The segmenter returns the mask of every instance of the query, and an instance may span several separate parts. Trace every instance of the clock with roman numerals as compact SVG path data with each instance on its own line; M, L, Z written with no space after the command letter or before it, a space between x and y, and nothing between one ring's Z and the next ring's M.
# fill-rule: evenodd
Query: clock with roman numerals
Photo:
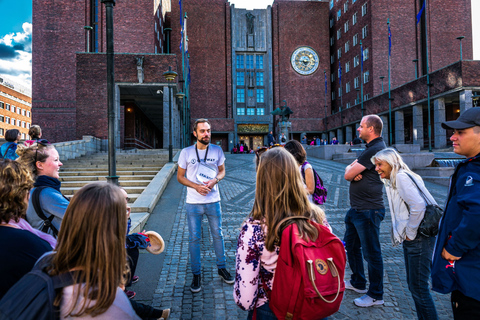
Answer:
M317 70L319 64L319 60L318 55L312 48L308 47L298 47L293 53L291 57L291 63L294 70L298 73L302 75L309 75L313 73Z

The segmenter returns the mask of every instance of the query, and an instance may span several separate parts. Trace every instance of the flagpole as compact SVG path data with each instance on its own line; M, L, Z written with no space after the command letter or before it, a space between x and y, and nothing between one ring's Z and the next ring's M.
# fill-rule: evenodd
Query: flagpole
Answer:
M429 150L429 152L432 152L431 126L431 119L430 100L430 89L431 83L430 85L429 68L429 64L428 43L428 32L427 28L428 22L427 15L428 9L427 0L425 0L425 31L426 53L426 61L427 83L427 98L428 128Z
M325 135L327 135L327 81L326 70L324 70L325 88L325 102L324 113L325 111L324 123L325 129L324 127Z
M389 101L389 143L387 144L391 145L393 140L392 137L392 116L391 103L392 99L391 96L391 37L390 26L389 17L387 20L388 31L389 43L388 65L388 77L389 95L388 93Z
M360 39L361 57L360 55L361 71L360 79L361 91L361 111L362 117L363 119L364 113L363 95L363 47L362 42Z
M341 122L342 140L342 144L343 142L343 91L341 79L342 72L341 69L341 63L340 59L338 60L339 64L339 80L340 88L339 93L341 93L340 96L340 110Z

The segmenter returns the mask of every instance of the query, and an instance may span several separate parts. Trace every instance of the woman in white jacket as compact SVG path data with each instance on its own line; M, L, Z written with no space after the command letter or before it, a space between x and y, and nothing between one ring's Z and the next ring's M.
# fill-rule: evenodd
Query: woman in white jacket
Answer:
M435 237L423 237L417 230L425 214L426 204L422 194L427 198L429 204L436 204L435 200L427 190L421 177L410 170L395 149L389 148L380 151L371 159L386 188L392 221L392 242L394 246L403 243L407 280L408 286L415 303L418 319L439 319L436 310L429 288L428 280L430 276L431 262L435 241Z

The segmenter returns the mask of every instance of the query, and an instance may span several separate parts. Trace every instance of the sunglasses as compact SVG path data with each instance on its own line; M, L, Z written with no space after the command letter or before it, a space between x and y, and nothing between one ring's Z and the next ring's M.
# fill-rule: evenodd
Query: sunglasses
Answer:
M40 140L36 140L37 145L35 155L35 161L34 163L38 162L37 161L38 149L38 145L47 146L50 144L48 140L44 139L38 139Z
M257 157L257 158L261 158L259 157L268 150L268 147L259 147L255 152L255 153Z

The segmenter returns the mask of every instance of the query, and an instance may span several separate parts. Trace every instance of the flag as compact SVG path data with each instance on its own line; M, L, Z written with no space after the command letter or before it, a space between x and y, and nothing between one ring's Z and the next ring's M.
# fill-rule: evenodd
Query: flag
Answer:
M342 72L341 69L341 65L340 58L338 64L339 62L339 79L341 85L341 76Z
M426 2L426 0L424 0L422 7L416 17L417 22L415 23L417 24L419 23L422 15L425 8Z
M184 38L184 24L182 10L182 0L179 0L179 4L180 18L180 23L181 29L180 27L181 35L181 39L179 49L181 53L182 51L182 46Z
M389 46L389 57L391 54L391 36L392 36L390 28L390 24L388 22L388 30Z
M361 42L360 46L361 50L361 68L363 74L363 63L364 59L363 50L363 45Z

